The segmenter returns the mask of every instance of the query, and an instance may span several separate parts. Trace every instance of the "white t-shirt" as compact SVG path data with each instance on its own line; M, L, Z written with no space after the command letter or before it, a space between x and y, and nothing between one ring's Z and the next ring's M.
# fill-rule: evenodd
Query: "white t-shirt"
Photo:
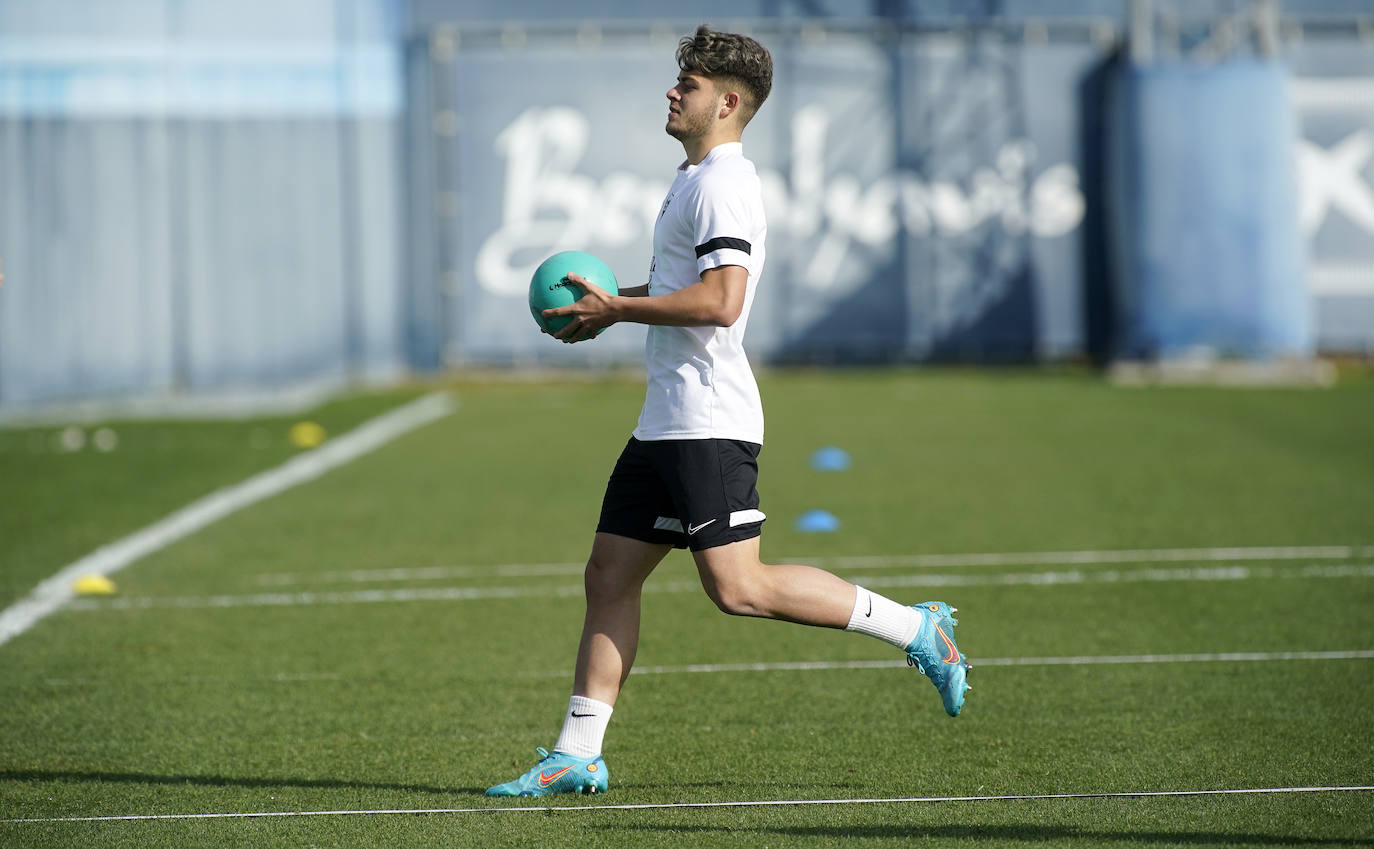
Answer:
M654 230L654 255L649 278L649 296L665 294L698 282L705 270L728 265L742 266L749 273L742 313L731 327L689 327L649 326L646 344L647 393L634 436L643 441L674 439L733 439L762 444L764 428L762 405L757 385L742 344L758 282L764 266L766 227L760 182L752 162L744 157L740 142L716 145L698 165L682 165L664 202Z

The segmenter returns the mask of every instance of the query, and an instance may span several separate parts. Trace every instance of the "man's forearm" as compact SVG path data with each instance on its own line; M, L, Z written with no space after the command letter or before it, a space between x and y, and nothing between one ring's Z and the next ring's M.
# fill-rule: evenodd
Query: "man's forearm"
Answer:
M739 309L732 307L731 299L718 287L704 285L700 282L664 295L647 297L647 286L643 287L643 294L636 294L641 287L624 291L615 301L615 315L617 321L666 326L731 326L739 315Z

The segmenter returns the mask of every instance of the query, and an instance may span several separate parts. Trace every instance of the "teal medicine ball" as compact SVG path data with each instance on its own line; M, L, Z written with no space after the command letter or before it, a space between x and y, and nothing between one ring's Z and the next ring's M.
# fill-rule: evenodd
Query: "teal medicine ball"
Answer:
M609 266L596 256L580 251L562 251L551 256L540 264L533 274L529 289L529 308L536 322L548 333L553 334L564 328L572 319L566 315L546 320L541 314L543 310L570 305L583 296L583 289L566 279L569 273L575 273L613 295L618 294L618 284Z

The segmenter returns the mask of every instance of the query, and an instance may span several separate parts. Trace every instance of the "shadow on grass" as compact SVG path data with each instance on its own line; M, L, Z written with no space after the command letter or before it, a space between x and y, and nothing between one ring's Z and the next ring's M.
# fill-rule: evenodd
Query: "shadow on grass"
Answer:
M485 788L460 788L398 783L265 776L245 777L206 775L160 775L143 773L99 771L10 770L0 772L0 780L82 782L97 783L259 788L263 789L280 788L339 789L384 790L449 796L484 793Z
M1071 826L1013 825L976 826L972 825L930 826L882 825L848 827L822 826L729 827L696 825L676 826L653 824L619 825L599 824L591 827L604 831L632 832L636 831L693 834L716 833L742 835L753 834L808 838L860 838L966 840L1004 840L1041 843L1065 840L1081 840L1091 842L1156 843L1194 845L1351 846L1374 846L1374 842L1358 838L1321 838L1274 834L1255 834L1191 831L1111 831L1084 829Z

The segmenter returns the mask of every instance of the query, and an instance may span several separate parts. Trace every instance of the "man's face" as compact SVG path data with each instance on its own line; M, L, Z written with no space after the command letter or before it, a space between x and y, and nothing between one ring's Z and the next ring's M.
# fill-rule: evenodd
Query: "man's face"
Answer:
M711 80L701 75L683 71L678 77L677 83L666 93L669 103L669 114L665 129L668 134L679 140L704 137L714 127L720 105L720 99Z

